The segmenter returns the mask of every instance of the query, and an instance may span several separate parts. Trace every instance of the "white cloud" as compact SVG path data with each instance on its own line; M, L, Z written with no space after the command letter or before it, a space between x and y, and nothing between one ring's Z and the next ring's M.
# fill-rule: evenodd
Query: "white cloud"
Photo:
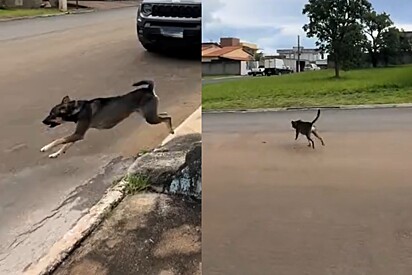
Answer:
M285 48L290 48L297 45L297 35L301 35L301 45L307 48L315 47L315 39L308 39L302 28L308 20L306 16L302 14L302 10L307 0L213 0L202 0L203 16L203 40L206 41L212 40L217 42L221 36L230 36L237 37L244 41L255 43L267 53L275 53L276 49ZM377 6L377 9L381 11L385 10L389 12L397 27L406 30L412 30L412 23L410 19L409 13L404 14L405 8L410 10L410 7L398 7L389 1L383 0L371 0L372 4ZM410 0L404 0L411 6Z
M234 36L246 41L258 44L265 52L274 53L277 48L290 48L296 45L297 35L301 35L303 46L310 47L314 47L314 41L305 37L302 27L307 21L306 16L302 15L302 9L307 0L256 0L252 1L236 0L203 0L202 4L203 8L203 41L213 40L217 41L221 36Z
M399 29L403 29L405 31L412 31L412 23L396 23L396 21L394 25Z

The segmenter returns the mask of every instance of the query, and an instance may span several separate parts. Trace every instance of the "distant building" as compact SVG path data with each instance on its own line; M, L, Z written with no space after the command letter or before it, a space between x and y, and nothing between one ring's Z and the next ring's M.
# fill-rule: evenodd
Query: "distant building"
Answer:
M202 43L202 75L247 75L248 62L254 60L254 55L258 49L256 45L249 43L242 42L237 38L221 38L219 43L214 42Z
M300 53L299 64L298 63L298 47L294 47L291 49L280 49L276 51L284 59L285 65L289 67L296 72L298 66L300 67L300 71L303 71L306 64L313 63L322 68L327 68L327 55L318 49L305 49L304 47L300 47Z
M254 56L259 49L257 45L252 43L240 41L240 39L238 38L229 37L225 37L220 39L220 45L221 47L236 46L241 46L243 50L247 52L251 55Z
M0 2L0 8L2 3L6 8L40 8L43 2L43 0L3 0L1 1ZM53 4L55 2L54 0Z

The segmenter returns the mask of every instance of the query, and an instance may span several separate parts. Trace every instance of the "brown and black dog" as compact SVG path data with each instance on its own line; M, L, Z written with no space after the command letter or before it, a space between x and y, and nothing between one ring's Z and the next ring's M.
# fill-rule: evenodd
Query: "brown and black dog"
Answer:
M61 103L53 107L48 116L41 122L51 128L61 125L64 122L72 122L76 123L76 128L74 133L66 137L57 139L41 148L41 152L45 152L59 145L64 145L56 152L48 156L51 158L55 158L66 152L68 148L78 141L82 140L89 128L102 129L111 129L125 119L135 112L141 113L147 123L152 124L166 123L169 129L170 133L174 133L172 126L172 118L165 113L161 115L158 114L158 105L159 99L155 92L154 86L154 82L149 80L144 80L133 84L136 89L124 95L104 98L97 98L90 100L71 100L68 95L62 99Z
M320 109L319 109L315 118L312 122L308 122L300 120L296 120L291 122L293 128L295 129L296 133L295 140L299 139L298 138L299 134L305 135L307 138L309 143L308 146L312 146L313 149L315 149L314 142L311 137L311 133L312 134L320 140L323 146L325 146L325 144L322 138L317 131L315 126L314 125L314 124L318 119L320 116Z

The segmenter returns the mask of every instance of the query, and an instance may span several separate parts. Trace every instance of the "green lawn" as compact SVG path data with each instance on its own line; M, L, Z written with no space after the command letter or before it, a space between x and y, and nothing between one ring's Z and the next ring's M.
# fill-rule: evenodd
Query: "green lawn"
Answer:
M41 15L56 14L61 12L57 9L0 9L0 19L13 18L21 17L36 16Z
M397 67L357 70L341 72L341 79L333 78L334 72L330 70L314 71L288 75L265 77L247 78L234 81L204 85L202 91L202 106L204 110L221 109L242 109L288 107L304 107L365 104L406 103L412 103L412 66L401 66Z
M235 77L238 75L205 75L207 76L202 76L202 79L207 79L222 78L228 78Z

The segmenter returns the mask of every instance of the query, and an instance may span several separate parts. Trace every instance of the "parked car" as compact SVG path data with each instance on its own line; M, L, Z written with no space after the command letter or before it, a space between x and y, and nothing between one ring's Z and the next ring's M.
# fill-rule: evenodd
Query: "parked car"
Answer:
M144 48L149 51L157 51L169 48L185 48L200 49L201 43L201 0L187 0L183 1L177 0L142 0L137 12L137 21L136 23L138 39Z
M311 63L309 63L305 65L304 70L307 71L307 70L310 71L320 70L321 68L316 65L317 64Z
M263 76L265 73L265 67L262 65L256 68L252 68L248 73L248 75L256 76L259 75Z

